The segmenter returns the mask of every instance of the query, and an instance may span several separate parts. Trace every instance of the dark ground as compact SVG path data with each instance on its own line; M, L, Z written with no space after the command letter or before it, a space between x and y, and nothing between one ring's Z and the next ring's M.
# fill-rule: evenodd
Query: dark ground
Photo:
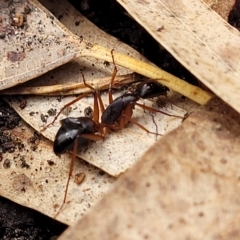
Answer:
M70 0L71 3L93 22L105 31L113 35L134 48L144 55L153 62L163 69L183 79L190 79L196 79L183 67L166 51L140 26L130 18L127 15L123 8L113 0L104 0L100 1L92 0L85 0L79 1ZM66 227L67 226L51 219L37 212L18 205L6 199L0 197L0 239L29 240L34 239L38 240L45 239L55 239L63 232ZM240 4L236 0L236 6L230 13L229 21L231 24L239 29L240 23ZM197 84L197 80L193 80L193 83Z

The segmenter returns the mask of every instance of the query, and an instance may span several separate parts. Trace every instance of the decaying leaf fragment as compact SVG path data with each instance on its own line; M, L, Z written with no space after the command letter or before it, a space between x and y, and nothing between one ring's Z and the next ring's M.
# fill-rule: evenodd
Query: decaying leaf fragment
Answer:
M181 63L212 91L240 113L240 103L239 99L240 85L239 77L240 75L240 68L239 64L240 48L239 43L240 37L240 33L232 27L218 15L207 5L201 0L186 1L164 0L144 0L140 1L136 0L131 1L117 0L129 13L133 18L137 21L163 46Z
M239 181L240 170L239 165L240 145L240 127L239 114L231 109L218 99L214 99L202 109L189 117L183 124L156 143L133 168L119 178L114 188L94 207L92 212L80 220L74 227L70 227L59 239L99 239L100 235L107 239L180 239L204 239L208 240L217 239L240 239L239 224L240 198L238 194L240 190Z
M71 36L65 28L64 30L55 23L54 17L41 9L37 1L16 1L10 4L6 1L1 1L0 4L1 19L0 34L0 43L1 47L0 52L0 90L5 89L27 81L69 61L75 57L78 50L78 45L73 42Z
M229 12L231 11L235 3L235 0L227 0L229 1L221 0L204 0L204 2L208 5L215 11L223 18L227 21L228 19Z

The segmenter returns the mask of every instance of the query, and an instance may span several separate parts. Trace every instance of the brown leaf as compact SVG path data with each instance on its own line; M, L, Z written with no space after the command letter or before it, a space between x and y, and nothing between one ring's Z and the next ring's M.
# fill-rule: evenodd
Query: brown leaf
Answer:
M148 134L138 127L131 125L122 131L113 133L104 140L93 144L88 147L87 151L82 151L79 156L85 160L109 173L111 176L117 176L134 164L138 159L156 140L155 135ZM48 1L47 6L55 12L56 16L61 15L66 26L74 32L80 34L87 40L93 39L93 31L95 40L106 46L116 49L126 54L130 54L134 56L138 59L142 59L141 55L126 45L120 42L116 39L101 31L97 27L90 23L73 8L69 3L62 1L59 8L54 8L57 3ZM65 84L69 82L81 82L80 72L80 68L84 69L84 75L88 82L94 77L100 77L112 75L112 66L105 66L103 61L86 58L87 59L80 58L42 76L35 80L35 83L30 83L31 85L36 84L43 85L57 83ZM41 121L41 115L48 117L47 124L53 120L54 116L48 116L48 111L53 108L57 112L67 103L76 97L67 97L60 100L56 97L30 97L26 98L28 104L24 109L20 109L18 101L12 101L9 98L8 101L25 121L29 123L33 128L40 132L47 123ZM155 120L159 133L164 134L181 124L182 118L170 117L160 113L157 113L152 116L136 106L133 117L140 123L150 130L156 132ZM90 106L93 107L93 98L85 98L71 106L72 111L69 115L63 114L57 120L54 125L49 127L46 131L41 132L45 137L53 141L60 124L59 120L68 116L77 117L82 116L85 108ZM170 104L165 104L159 109L182 117L187 112ZM107 95L103 94L103 99L106 107L108 103ZM81 22L81 29L75 25L76 19ZM123 69L119 69L119 73L127 73L128 71ZM144 101L151 106L153 102ZM124 153L118 149L125 149L125 155Z
M21 121L18 127L7 131L8 135L15 140L15 145L22 147L16 147L15 151L10 153L8 152L2 154L1 157L3 162L0 166L0 170L2 182L0 185L1 196L8 198L15 202L27 207L32 208L53 218L59 210L60 206L62 205L70 166L71 156L67 154L62 155L60 159L52 152L52 143L48 140L42 137L36 138L33 130L25 123ZM71 179L69 186L66 203L56 219L62 222L71 225L83 215L87 213L91 206L95 204L111 187L115 180L107 174L80 159L76 159L75 166L73 175L75 178L84 174L85 178L80 182L80 179ZM80 183L74 183L74 180L78 181Z
M103 47L97 44L84 40L82 34L78 37L69 31L41 5L38 1L32 0L28 6L25 6L21 3L13 4L14 12L22 12L24 7L31 10L27 12L31 21L29 21L30 28L27 24L16 31L8 32L7 36L10 42L7 42L0 39L3 43L3 52L0 56L3 60L0 66L0 80L2 83L2 89L10 87L26 81L32 78L40 75L52 69L77 57L93 57L106 62L113 62L113 55L115 63L147 77L155 79L170 88L201 104L207 102L212 96L212 95L195 86L193 86L170 74L156 67L123 54L116 52L112 53L113 48ZM15 65L8 62L4 52L8 52L12 45L17 49L13 52L23 51L26 53L25 57L22 61L18 61ZM9 15L13 10L9 9L7 4L2 4L1 9L5 14ZM10 26L10 22L6 20L5 26ZM36 11L40 19L34 16ZM35 46L37 50L35 52L31 49ZM27 35L30 34L30 43ZM36 18L39 21L35 23ZM35 12L31 12L33 8ZM16 17L14 14L14 22ZM3 19L8 19L7 16ZM17 28L18 26L13 26Z
M2 169L1 171L5 184L0 187L1 195L28 207L33 208L49 216L53 217L61 204L63 200L71 157L65 154L59 158L53 154L51 143L43 139L39 145L37 151L33 152L29 151L27 157L35 157L30 169L21 169L12 164L9 169ZM88 210L91 205L95 204L110 187L115 180L106 173L82 161L77 160L74 169L75 184L71 179L67 198L67 202L60 213L57 219L68 224L72 224ZM113 169L116 175L123 171L137 160L138 156L148 148L155 140L154 136L148 137L146 133L139 128L131 126L122 133L117 133L108 138L105 143L99 142L97 149L95 144L92 144L91 149L84 154L89 157L95 155L100 164L104 165L108 169ZM104 61L98 61L88 58L81 58L71 62L40 77L28 83L31 86L59 84L82 81L79 69L84 69L85 78L90 82L92 75L98 77L111 76L113 67L104 65ZM31 125L36 127L39 132L46 123L42 122L49 114L48 122L53 118L49 112L62 106L74 97L64 98L59 103L59 98L41 97L27 97L22 101L14 100L13 104L21 116ZM98 41L102 41L118 50L124 52L141 59L142 57L135 51L106 34L100 31L93 25L83 18L67 3L57 1L60 7L54 10L57 16L62 15L63 20L67 22L66 16L71 16L68 27L75 32L84 33L84 37L93 36ZM180 123L180 118L175 122L170 118L166 123L161 121L164 116L160 114L156 114L157 122L159 125L159 131L169 130ZM93 102L93 98L87 98L84 104L82 101L71 108L75 108L75 116L79 116L86 106L92 106ZM157 131L152 116L140 110L136 112L145 125L147 120L154 131ZM22 186L16 188L22 193L17 195L12 186L13 178L10 176L13 169L17 174L14 183L15 187L17 182L24 183L25 192L21 192ZM52 141L59 126L59 118L54 127L50 128L46 134ZM133 157L128 157L119 150L121 141L126 149ZM169 104L169 111L178 111L181 115L186 112ZM26 135L31 136L32 132L23 122L22 126ZM76 28L74 18L82 21L82 29ZM131 144L136 142L135 136L140 138L139 143L134 146L135 150L134 152ZM18 151L14 154L9 154L9 160L18 155ZM108 161L109 157L113 162L117 159L119 166ZM121 69L119 73L125 73L130 71ZM21 134L21 129L19 129L20 133L16 133L25 141ZM38 168L37 175L34 170ZM105 156L101 154L103 149ZM25 159L29 164L29 158ZM56 2L52 1L56 7ZM94 36L89 33L94 32ZM125 137L127 132L129 137ZM93 157L92 161L97 161ZM35 190L38 186L40 190ZM82 182L83 174L85 177ZM136 133L130 134L136 130ZM39 170L42 165L42 171ZM82 107L78 106L83 103ZM74 114L73 110L70 114ZM80 183L79 187L76 183Z
M153 134L148 134L143 130L133 124L129 124L123 131L113 132L102 141L95 142L79 152L78 156L97 167L103 170L113 176L117 176L119 175L133 165L138 159L152 144L156 142L157 137ZM47 124L52 122L55 116L51 116L48 112L52 109L57 112L74 97L68 97L63 99L59 102L59 97L38 97L36 96L29 99L25 98L28 102L24 109L20 108L18 99L6 98L11 105L25 121L44 136L52 141L54 141L55 136L60 126L60 120L67 117L76 117L83 116L84 110L86 108L93 105L93 98L85 98L70 106L70 112L68 113L63 112L54 124L49 126L45 131L40 132ZM158 109L177 116L169 116L165 114L157 112L153 114L145 111L141 108L137 107L134 111L133 117L137 122L141 124L150 131L165 134L180 125L184 116L186 111L166 102L163 106ZM104 94L101 96L105 106L108 104L108 95ZM145 100L143 103L149 106L154 106L153 102ZM119 95L114 94L114 98ZM43 102L46 104L39 104ZM44 118L40 116L46 116Z
M235 2L235 0L227 0L229 1L221 0L205 0L203 1L207 4L223 18L224 18L227 22L229 13L233 7Z
M156 143L142 158L135 166L120 178L113 189L94 207L92 212L80 220L75 227L69 228L59 239L97 239L104 234L104 239L179 239L180 235L182 239L240 239L240 233L238 229L240 204L239 197L239 184L240 126L239 115L216 98L201 110L191 116L177 129L173 131Z

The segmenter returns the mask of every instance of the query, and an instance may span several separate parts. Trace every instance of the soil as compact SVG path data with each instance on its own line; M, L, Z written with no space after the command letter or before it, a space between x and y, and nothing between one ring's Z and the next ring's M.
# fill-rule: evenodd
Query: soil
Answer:
M58 236L65 230L67 226L63 224L53 220L33 210L23 207L4 198L0 196L0 239L18 239L24 240L26 239L31 240L37 239L41 240L48 239L54 239ZM4 159L4 152L14 152L16 147L20 148L19 147L8 133L8 129L14 129L20 123L20 118L15 111L11 108L4 102L0 100L0 160L2 163L4 168L10 168L10 159ZM22 167L29 167L23 160Z
M92 0L83 0L79 1L75 0L70 0L71 3L88 18L103 30L125 42L137 50L153 62L163 69L183 79L191 79L193 84L197 84L197 79L183 67L138 24L134 21L120 5L113 0L104 0L100 1ZM0 239L17 239L21 240L30 239L55 239L65 230L67 226L51 219L35 211L18 205L4 198L0 198ZM229 20L232 25L239 28L240 11L238 0L229 17ZM8 106L4 105L4 107L12 114L14 122L17 122L18 117ZM0 132L6 127L3 123L1 126L1 121L6 122L0 119ZM0 103L0 109L2 106Z

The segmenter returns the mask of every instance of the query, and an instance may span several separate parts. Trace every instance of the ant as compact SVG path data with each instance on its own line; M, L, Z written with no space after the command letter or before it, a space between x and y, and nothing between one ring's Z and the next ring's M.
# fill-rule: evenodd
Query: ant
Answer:
M91 86L86 83L84 76L83 77L83 81L86 87L87 87L94 91L94 102L93 119L87 116L78 118L70 117L61 120L61 125L55 137L54 144L54 152L58 155L70 150L73 150L74 143L76 139L79 146L86 145L91 140L95 141L102 140L109 132L110 129L115 131L123 129L128 122L131 122L137 125L148 133L160 135L160 134L147 130L146 128L132 119L133 110L136 104L137 105L147 110L154 111L159 111L136 102L141 98L146 99L155 97L161 95L165 95L169 89L155 81L151 80L148 80L137 85L136 91L132 93L126 93L119 97L113 100L111 86L115 76L114 74L111 81L109 91L109 104L105 110L99 92L97 91ZM102 114L101 119L101 123L99 123L99 104ZM166 113L164 114L171 115Z
M84 85L92 90L94 94L94 109L92 118L90 117L84 116L76 118L70 117L61 120L61 125L55 137L53 150L57 156L68 151L72 151L72 158L64 198L62 205L55 216L56 217L61 210L65 203L70 179L72 172L78 147L88 144L89 140L96 141L104 139L108 135L111 130L115 131L123 129L128 122L130 122L138 126L148 133L158 135L162 135L155 132L151 132L132 118L133 110L136 104L144 109L157 112L161 112L168 115L174 116L163 112L141 104L137 102L140 98L146 99L155 97L161 95L165 95L169 90L167 87L163 86L156 81L152 80L143 81L137 85L136 90L132 93L126 93L113 100L112 91L112 87L117 73L117 69L114 60L112 50L112 55L114 67L114 71L111 78L109 89L109 104L105 110L99 91L98 91L88 84L87 84L83 75L82 74ZM56 119L63 110L63 109L88 95L90 93L85 93L63 107L55 118L50 124L53 124ZM101 111L101 122L99 122L99 108Z
M75 118L73 117L69 117L61 120L61 126L58 131L55 137L54 144L54 152L58 155L73 149L74 142L77 137L78 145L82 146L87 144L89 140L97 141L103 139L108 133L110 129L115 130L119 130L123 129L128 122L132 122L140 127L149 133L157 134L152 132L151 132L141 125L132 119L131 119L134 107L136 104L147 110L155 111L156 110L136 102L141 98L146 99L165 94L168 89L157 82L150 80L141 83L137 85L136 91L133 93L126 93L112 101L112 90L109 91L109 95L110 103L105 110L100 96L98 92L86 83L84 76L83 77L83 81L85 85L95 91L94 98L94 103L93 118L87 117L89 116ZM98 101L102 112L101 123L99 123L99 110Z

